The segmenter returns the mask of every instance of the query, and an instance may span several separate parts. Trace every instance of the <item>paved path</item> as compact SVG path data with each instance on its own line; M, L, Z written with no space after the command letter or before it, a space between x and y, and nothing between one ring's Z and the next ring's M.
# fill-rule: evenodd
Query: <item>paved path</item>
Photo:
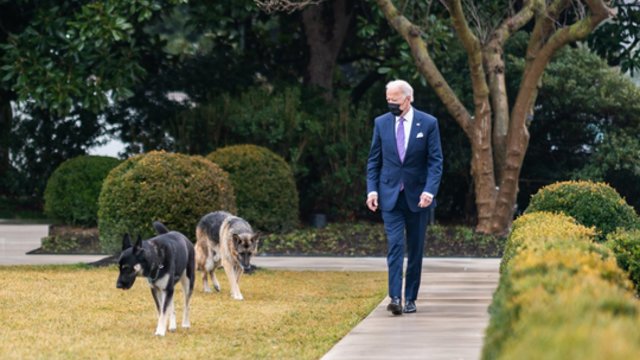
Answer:
M389 299L383 300L376 309L328 352L321 360L408 359L479 359L484 331L488 321L487 309L498 281L499 259L441 258L425 258L419 299L416 303L419 312L400 316L393 316L385 310ZM39 264L67 264L93 262L104 257L96 255L26 255L28 251L40 247L40 239L47 234L47 225L9 225L0 223L0 265ZM362 258L320 257L257 257L253 262L256 266L275 269L287 269L323 271L386 271L386 260L380 257Z
M0 223L0 265L8 265L69 264L93 262L105 257L98 255L29 255L25 253L41 247L41 238L48 235L48 225L38 225L6 224Z
M497 284L499 259L429 258L425 258L423 264L423 277L417 304L418 313L395 316L386 311L387 299L381 302L374 311L324 356L322 360L345 359L480 359L484 330L488 323L487 309Z

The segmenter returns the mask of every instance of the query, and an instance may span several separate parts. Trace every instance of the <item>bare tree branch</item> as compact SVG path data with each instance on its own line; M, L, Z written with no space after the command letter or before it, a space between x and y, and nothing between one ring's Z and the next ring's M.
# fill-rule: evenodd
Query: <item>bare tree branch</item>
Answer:
M510 36L524 26L533 18L535 9L538 4L536 0L524 1L523 7L519 11L503 21L493 33L489 37L487 44L483 50L484 63L486 68L493 114L493 139L496 182L500 183L506 163L507 142L506 140L510 124L510 119L508 99L505 74L504 45Z
M433 61L430 55L425 42L421 36L420 28L411 23L406 17L399 13L391 0L375 0L387 19L391 27L395 29L407 42L410 47L418 69L441 100L449 112L467 135L471 137L472 118L468 111L451 88L440 72L437 66Z

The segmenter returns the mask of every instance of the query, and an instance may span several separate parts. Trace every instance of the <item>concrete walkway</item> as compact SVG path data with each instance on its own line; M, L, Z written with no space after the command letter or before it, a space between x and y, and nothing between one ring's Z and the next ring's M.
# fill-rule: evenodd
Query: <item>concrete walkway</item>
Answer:
M29 255L25 253L41 247L41 238L48 235L48 225L38 225L8 224L0 223L0 265L34 265L57 264L66 264L87 263L97 261L105 257L100 255Z
M484 332L489 320L487 309L497 284L498 277L499 259L433 258L425 258L423 262L423 272L419 297L416 303L418 313L395 316L386 311L387 299L381 302L373 312L359 324L324 356L323 360L374 359L479 359L483 341Z
M418 313L393 316L385 310L389 299L384 299L370 314L324 356L322 360L372 359L479 359L484 331L488 321L487 309L498 281L499 259L443 258L424 258L422 283L417 304ZM47 234L47 225L16 225L0 224L0 265L72 264L99 261L103 256L97 255L27 255L26 252L40 247L40 239ZM278 269L321 271L386 271L386 258L306 257L257 257L252 262L259 267Z

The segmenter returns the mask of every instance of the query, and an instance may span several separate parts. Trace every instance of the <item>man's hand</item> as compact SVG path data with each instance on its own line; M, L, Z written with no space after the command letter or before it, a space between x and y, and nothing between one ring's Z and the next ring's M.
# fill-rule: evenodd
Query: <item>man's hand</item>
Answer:
M423 192L420 197L420 200L418 204L418 207L423 208L427 207L431 204L433 200L433 196L427 193Z
M378 206L378 198L377 194L370 194L367 198L366 203L367 207L372 211L374 212L377 210Z

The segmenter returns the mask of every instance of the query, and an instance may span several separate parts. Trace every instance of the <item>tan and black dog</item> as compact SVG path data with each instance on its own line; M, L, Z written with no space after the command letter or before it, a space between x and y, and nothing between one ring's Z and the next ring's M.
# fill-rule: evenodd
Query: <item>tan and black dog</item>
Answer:
M176 331L176 321L173 297L175 284L180 281L184 295L184 306L182 328L190 328L189 313L189 302L193 291L195 280L195 252L191 241L181 233L174 231L170 231L161 223L156 221L152 224L159 235L143 241L139 235L135 245L131 244L129 234L125 234L123 238L122 252L119 259L119 276L115 287L126 290L132 287L137 276L144 276L148 280L159 317L155 335L164 336L166 332L168 319L170 331Z
M232 297L237 300L243 300L243 296L240 291L239 280L244 271L251 271L251 257L256 254L259 234L254 232L246 220L223 211L216 211L203 216L196 227L196 243L195 247L196 257L196 267L203 272L203 286L205 292L211 292L207 279L209 275L217 292L221 290L214 271L222 265L230 284Z

